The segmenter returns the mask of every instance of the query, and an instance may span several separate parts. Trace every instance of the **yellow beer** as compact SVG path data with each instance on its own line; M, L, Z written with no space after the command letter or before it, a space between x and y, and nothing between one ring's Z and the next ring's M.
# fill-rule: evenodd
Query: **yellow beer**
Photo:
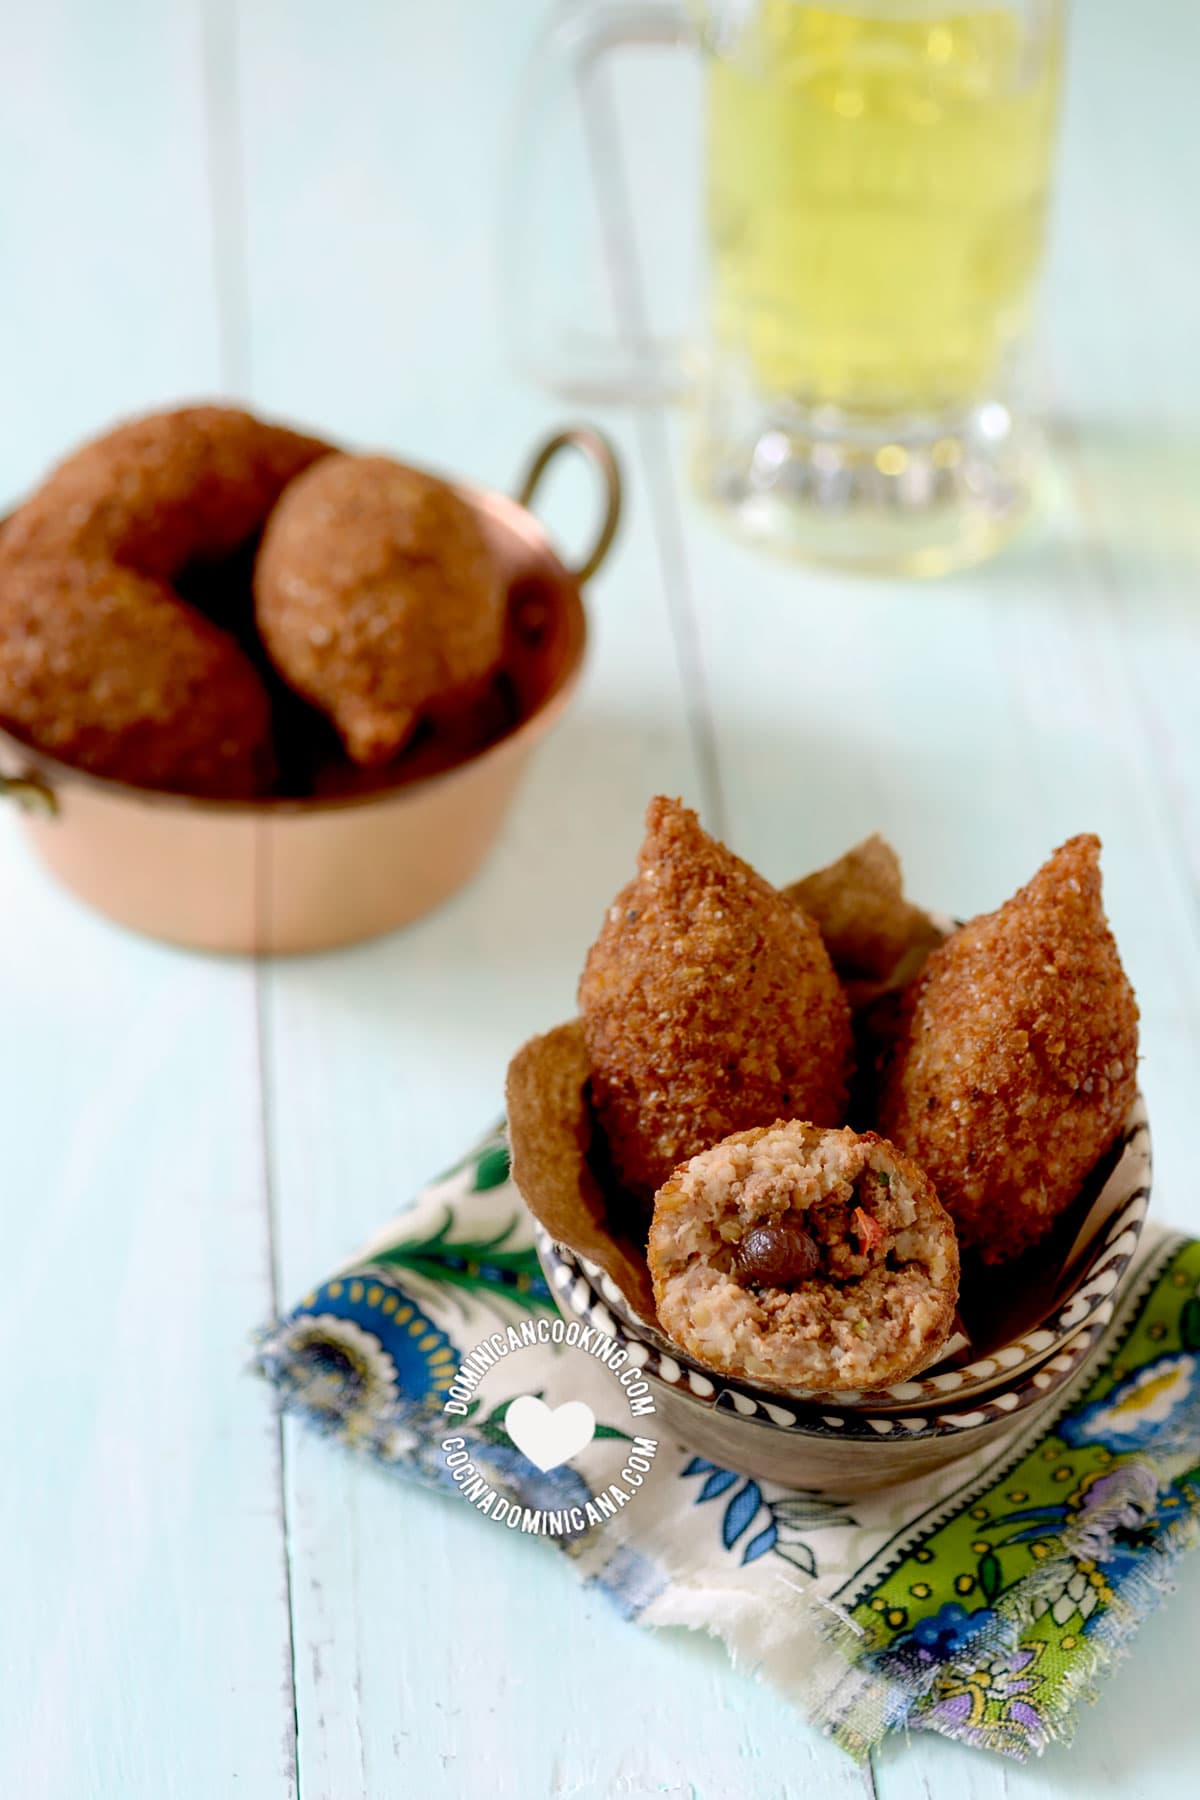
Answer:
M1060 45L1032 57L1014 9L946 10L925 0L889 6L859 0L823 6L764 0L736 44L710 61L708 219L713 269L713 320L718 354L743 358L757 387L806 407L830 404L858 413L942 413L986 392L1024 328L1041 247L1058 89Z

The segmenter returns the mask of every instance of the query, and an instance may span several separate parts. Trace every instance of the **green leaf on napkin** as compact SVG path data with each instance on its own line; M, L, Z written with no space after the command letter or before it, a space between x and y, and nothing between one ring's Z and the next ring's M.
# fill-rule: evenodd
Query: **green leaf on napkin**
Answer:
M518 1226L514 1216L496 1233L486 1238L450 1238L454 1214L448 1206L436 1231L422 1238L403 1241L371 1255L370 1266L395 1266L450 1288L485 1293L493 1299L506 1298L525 1311L554 1311L533 1246L516 1249L503 1248Z
M993 1551L989 1550L979 1560L977 1571L979 1586L986 1600L990 1603L1000 1592L1003 1586L1003 1577L999 1559Z
M1180 1331L1182 1346L1189 1351L1200 1351L1200 1297L1194 1295L1184 1304L1180 1319Z

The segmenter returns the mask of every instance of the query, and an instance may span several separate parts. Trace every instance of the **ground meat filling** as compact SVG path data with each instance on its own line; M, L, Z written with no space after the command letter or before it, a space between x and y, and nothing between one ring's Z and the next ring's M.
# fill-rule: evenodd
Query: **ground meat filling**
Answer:
M953 1228L922 1173L876 1137L789 1123L737 1135L686 1163L657 1196L650 1257L661 1322L674 1339L706 1365L780 1388L843 1389L887 1385L929 1365L950 1332L957 1295L958 1260Z
M897 1233L912 1223L915 1213L911 1200L891 1195L891 1172L869 1168L853 1186L849 1201L821 1201L796 1218L792 1210L793 1197L790 1185L775 1184L780 1213L769 1222L751 1226L734 1250L733 1268L744 1287L792 1290L813 1278L845 1284L860 1278L881 1261L897 1269L895 1242Z

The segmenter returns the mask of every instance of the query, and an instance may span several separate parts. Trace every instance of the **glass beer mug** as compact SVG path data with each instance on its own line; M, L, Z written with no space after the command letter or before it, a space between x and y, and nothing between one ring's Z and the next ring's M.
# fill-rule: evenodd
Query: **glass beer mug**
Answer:
M605 57L629 43L697 43L704 53L704 246L708 315L687 385L693 405L691 468L698 492L746 535L815 562L929 574L984 558L1004 541L1028 511L1037 463L1038 437L1026 404L1024 363L1043 241L1060 83L1065 0L710 0L684 7L659 0L595 0L557 15L533 63L520 126L524 163L515 193L520 241L510 278L528 295L546 261L548 232L527 195L547 157L546 114L557 98L581 93ZM573 355L570 338L539 323L526 328L521 360L554 387L593 398L662 399L682 385L679 362L627 342ZM624 159L624 181L635 185L653 138L647 127Z

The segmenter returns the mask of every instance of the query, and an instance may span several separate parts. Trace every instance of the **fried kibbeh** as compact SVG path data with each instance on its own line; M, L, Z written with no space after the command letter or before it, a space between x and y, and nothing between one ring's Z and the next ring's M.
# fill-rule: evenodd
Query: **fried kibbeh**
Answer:
M648 1254L660 1325L684 1351L711 1370L784 1391L870 1389L907 1379L936 1360L954 1328L960 1262L954 1228L923 1171L875 1134L821 1129L795 1119L730 1135L677 1169L656 1195Z
M851 1061L849 1008L816 925L756 872L701 829L696 815L676 801L657 796L648 807L638 875L613 901L585 965L578 996L592 1072L592 1099L620 1179L634 1193L650 1196L677 1163L736 1131L774 1117L800 1117L821 1125L838 1124L844 1115Z
M155 582L110 563L57 565L52 571L36 563L0 571L0 719L37 747L79 768L144 787L213 798L243 798L261 791L272 779L271 715L267 693L254 667L231 638Z
M470 506L448 483L383 457L339 455L327 458L292 485L268 524L255 569L256 618L267 651L290 686L330 716L352 760L365 766L386 763L402 749L422 718L466 704L481 693L502 658L506 594L486 538Z
M189 567L226 558L260 531L268 512L289 480L329 446L226 407L193 407L134 420L88 444L62 463L9 520L0 539L0 719L32 745L88 770L133 784L218 798L250 798L270 783L273 766L269 699L259 673L236 641L185 601L173 585Z
M1085 1176L1112 1143L1135 1096L1139 1011L1102 908L1098 838L1081 834L1060 847L1032 880L996 912L972 920L933 952L908 993L881 1057L874 1122L880 1131L926 1170L957 1226L960 1243L989 1263L1005 1262L1041 1239L1077 1193Z
M270 511L290 481L331 449L328 444L229 407L202 405L151 414L127 422L81 447L56 467L7 523L3 539L4 560L109 559L142 575L168 582L191 560L216 560L228 555L261 530Z

